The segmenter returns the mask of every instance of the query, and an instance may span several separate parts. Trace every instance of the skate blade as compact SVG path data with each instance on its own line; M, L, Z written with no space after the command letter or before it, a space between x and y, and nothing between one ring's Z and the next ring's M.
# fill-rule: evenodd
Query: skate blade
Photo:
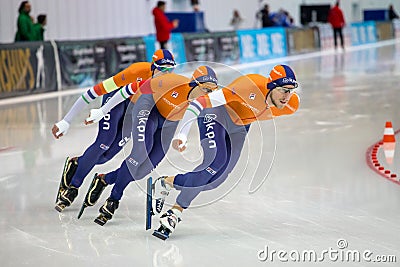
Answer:
M81 208L77 218L78 218L79 220L82 215L84 211L87 206L84 204L83 204Z
M100 225L100 226L104 226L108 220L108 219L101 215L97 217L94 221L96 223Z
M66 206L64 204L60 204L55 206L55 210L56 210L61 213L65 208Z
M147 181L147 187L146 206L146 230L147 230L151 229L152 223L152 217L154 214L152 206L152 177L149 177Z
M155 230L152 235L162 240L165 240L169 238L169 233L167 232L164 231L166 230Z

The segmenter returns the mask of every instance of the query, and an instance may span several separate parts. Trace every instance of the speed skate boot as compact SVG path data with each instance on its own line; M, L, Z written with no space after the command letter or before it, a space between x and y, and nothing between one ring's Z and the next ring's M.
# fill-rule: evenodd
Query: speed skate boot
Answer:
M70 186L70 187L62 192L60 197L56 204L55 208L58 212L62 212L66 207L70 206L77 196L78 194L78 188L74 187L75 186Z
M95 205L105 188L108 184L105 182L104 178L105 174L98 174L96 173L91 183L87 193L85 197L85 199L78 216L78 220L81 217L85 208L91 206Z
M111 217L113 216L116 209L118 209L119 205L119 201L118 200L114 200L110 198L108 198L104 204L99 210L100 214L94 221L96 223L102 226L109 220L113 218Z
M175 229L177 224L181 221L181 218L182 212L177 209L173 208L174 209L170 209L160 217L160 225L159 229L154 231L153 235L163 240L165 240L170 237L169 236Z
M58 202L62 193L67 189L68 189L71 182L72 178L75 173L78 166L78 158L76 157L71 158L67 157L65 162L61 179L57 194L56 200L56 204Z
M171 190L171 186L165 182L166 177L168 176L163 176L156 179L153 184L152 187L153 192L152 193L155 200L153 211L157 214L161 213L165 200L165 199L168 195L170 190Z

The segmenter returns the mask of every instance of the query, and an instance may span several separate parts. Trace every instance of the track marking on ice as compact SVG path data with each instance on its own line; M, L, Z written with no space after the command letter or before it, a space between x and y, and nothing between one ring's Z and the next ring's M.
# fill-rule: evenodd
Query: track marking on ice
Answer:
M315 124L318 125L334 126L342 126L345 125L341 122L329 121L315 121Z
M40 241L38 242L44 243L48 243L48 242L33 235L15 227L11 226L11 228L20 233L22 237L23 236L26 240L29 240L34 239L35 242Z
M9 175L9 176L0 177L0 182L3 182L8 180L14 177L13 175Z
M66 255L71 256L73 256L77 258L84 258L83 256L79 256L74 254L64 252L42 245L36 243L48 244L49 242L45 240L39 238L33 235L15 227L11 227L12 229L21 234L22 237L25 238L26 241L30 241L31 245L50 251Z

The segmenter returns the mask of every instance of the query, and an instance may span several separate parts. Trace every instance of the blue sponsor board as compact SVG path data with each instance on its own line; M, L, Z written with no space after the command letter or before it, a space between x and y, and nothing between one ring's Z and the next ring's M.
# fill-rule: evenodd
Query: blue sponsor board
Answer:
M143 39L145 43L146 47L146 56L148 61L151 62L152 60L152 56L154 53L156 49L156 40L155 35L147 35L149 36L144 36Z
M182 34L178 33L172 33L169 41L167 45L168 49L174 54L175 60L178 64L186 62L185 49L184 41L183 38ZM156 40L155 35L150 35L143 37L143 39L146 45L146 53L148 61L151 62L152 60L152 55L153 55L155 51L159 46Z
M237 31L239 39L240 57L240 62L250 62L269 59L283 57L287 55L286 33L283 27L273 27L271 28L260 29L252 30L241 30Z
M178 64L184 63L188 60L186 60L185 47L184 40L182 34L178 33L172 33L171 36L171 38L168 44L170 49L174 55L175 56L175 60L177 63Z
M355 45L359 45L371 43L375 43L377 40L377 34L375 22L371 21L367 22L362 22L352 23L351 26L351 37L352 45L357 46Z

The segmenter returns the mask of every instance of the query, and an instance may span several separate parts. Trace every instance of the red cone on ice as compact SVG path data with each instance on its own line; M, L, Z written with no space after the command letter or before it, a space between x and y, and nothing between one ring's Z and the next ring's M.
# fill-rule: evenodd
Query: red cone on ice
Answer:
M393 124L389 121L387 121L385 127L383 141L383 147L385 156L387 163L392 164L393 162L394 155L396 143L395 142L395 138L394 131L392 125Z

